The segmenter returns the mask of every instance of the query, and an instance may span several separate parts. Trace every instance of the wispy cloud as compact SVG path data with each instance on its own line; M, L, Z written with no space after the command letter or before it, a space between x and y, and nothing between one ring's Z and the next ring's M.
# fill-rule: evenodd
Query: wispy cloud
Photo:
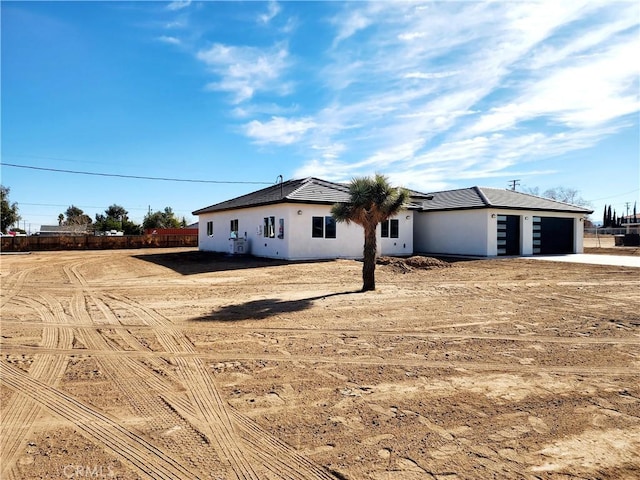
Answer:
M177 0L169 3L166 7L167 10L174 11L183 9L189 7L189 5L193 2L190 0Z
M274 1L270 1L267 6L267 12L259 15L258 18L259 23L268 24L274 17L278 15L281 10L280 5Z
M535 166L535 161L590 147L628 125L640 109L638 52L640 48L640 7L634 2L540 0L536 2L438 2L421 5L411 2L356 2L323 4L317 10L328 14L326 18L289 17L286 28L280 3L265 3L243 21L255 27L256 21L265 26L256 37L247 38L247 45L216 43L195 53L215 77L205 88L230 95L230 115L243 124L239 130L255 144L286 148L303 158L295 176L312 174L340 180L377 171L394 175L409 187L442 186L453 179L501 177L516 172L521 176L547 170ZM300 45L302 37L319 31L318 43ZM173 44L179 38L166 36L159 40ZM300 94L283 102L283 95ZM271 46L264 46L264 38L271 38ZM297 13L293 3L286 13Z
M533 161L592 146L630 123L624 120L640 110L638 62L634 59L640 49L638 30L639 7L635 3L555 2L503 3L455 2L430 4L423 10L412 4L353 4L333 18L335 33L330 62L323 70L326 89L336 92L331 108L316 111L317 125L313 133L328 145L339 142L343 147L339 155L326 161L332 168L357 174L404 171L403 181L414 186L446 183L447 178L485 177L540 172L539 168L526 167ZM326 170L321 156L314 155L295 173L308 173L310 169Z
M172 36L169 36L163 35L158 37L157 36L157 40L164 43L175 45L179 45L182 43L181 40L176 37Z
M268 122L261 122L256 120L249 122L245 127L246 135L253 139L257 143L261 144L266 143L284 145L289 145L299 140L308 131L316 126L314 121L307 118L291 119L287 119L280 117L273 117Z
M245 46L236 46L220 44L215 44L209 48L198 52L196 57L205 63L213 73L220 77L219 81L209 83L206 87L210 90L226 91L233 94L233 103L237 104L250 99L259 91L274 91L285 95L291 87L289 83L281 82L281 78L288 64L288 50L284 45L278 45L269 49L263 49Z

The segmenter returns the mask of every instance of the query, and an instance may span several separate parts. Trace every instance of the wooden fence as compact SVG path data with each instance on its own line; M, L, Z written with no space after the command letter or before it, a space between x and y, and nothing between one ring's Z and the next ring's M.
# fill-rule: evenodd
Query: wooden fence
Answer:
M8 252L43 251L68 250L90 250L113 249L157 248L178 247L196 247L198 243L198 235L141 235L137 236L19 236L13 237L5 236L1 237L1 251Z

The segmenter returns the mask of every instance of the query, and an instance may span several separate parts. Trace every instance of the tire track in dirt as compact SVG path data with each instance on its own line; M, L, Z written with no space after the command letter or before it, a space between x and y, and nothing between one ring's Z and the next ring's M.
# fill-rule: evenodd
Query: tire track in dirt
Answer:
M0 308L2 307L20 292L27 278L31 274L38 269L38 266L17 271L19 272L11 274L6 278L2 278L2 286L0 296Z
M532 334L528 335L495 334L473 333L469 334L457 333L446 333L433 331L431 327L426 328L424 332L410 329L385 329L381 330L371 329L364 331L360 329L343 329L311 328L303 329L292 327L252 327L234 326L234 332L242 331L265 334L269 333L280 334L307 335L338 335L351 336L355 335L377 337L388 337L403 336L422 339L484 340L488 341L497 340L503 340L526 343L552 343L572 345L589 344L640 345L640 337L622 337L600 336L596 337L556 336ZM138 330L148 328L151 333L162 333L162 329L189 331L189 326L180 326L180 329L172 326L154 326L135 324L122 324L123 328L134 328ZM451 328L463 328L469 326L495 325L494 323L484 322L457 323L438 326L438 329ZM96 328L94 324L85 323L72 326L68 324L57 323L50 325L59 328L74 328L89 329ZM220 332L225 333L229 331L228 327L220 327L213 325L208 328L209 333ZM10 320L2 322L6 325L18 325L22 322ZM30 322L30 326L42 326L44 323ZM504 321L508 323L512 321Z
M135 467L139 474L146 478L154 479L181 480L187 478L201 478L193 472L188 470L164 452L148 442L139 434L122 426L114 419L86 405L61 391L31 377L27 374L0 361L1 382L15 391L20 391L55 414L69 421L91 440L98 439L102 445L118 457Z
M254 478L255 470L261 466L270 468L274 474L281 475L289 469L295 478L326 478L318 475L327 475L324 470L317 467L309 460L300 461L301 456L290 447L286 449L274 438L268 435L264 439L256 441L252 434L255 430L244 428L244 438L237 437L234 418L230 414L230 408L222 398L210 374L189 339L167 319L151 309L138 304L125 297L110 294L110 298L131 311L146 324L156 327L159 341L167 351L178 355L171 358L180 367L178 371L192 405L198 408L188 416L192 419L198 419L196 428L203 428L214 439L226 458L238 462L233 467L249 478ZM262 451L244 446L247 441L252 445L280 445L279 449L270 448L266 450L275 453L269 456ZM245 457L251 458L254 462L246 462ZM246 418L244 423L254 423ZM186 358L183 353L193 354ZM260 457L256 459L256 451Z
M78 271L79 264L65 269L71 282L80 287L75 293L71 305L73 316L80 319L85 325L91 324L91 328L84 328L79 334L87 348L83 353L90 351L102 370L126 398L129 405L140 417L144 419L151 430L157 432L165 431L168 425L183 426L172 432L173 448L171 443L166 443L166 449L180 456L179 452L189 446L192 452L201 449L202 440L196 431L192 430L190 425L185 425L182 418L166 406L159 396L151 394L148 381L153 375L149 370L140 366L135 357L123 356L124 352L136 352L147 358L145 348L124 328L113 329L131 350L120 350L121 345L106 339L99 331L103 325L113 325L118 322L116 316L98 295L94 293L85 294L83 286L87 283ZM218 456L215 452L209 450L208 455L201 455L197 465L192 462L193 467L199 470L208 470L212 472L220 467L214 462ZM89 303L100 305L96 311L105 317L97 322L100 328L96 329L96 316L91 314L88 307Z
M15 468L21 449L27 442L36 420L41 413L41 406L22 393L18 391L3 405L0 450L2 454L2 468L1 473L3 477L9 474L16 475ZM72 347L73 339L72 330L48 326L47 323L62 323L66 318L63 308L55 299L42 296L42 303L34 298L27 298L15 297L19 302L32 308L43 321L42 337L40 343L44 349L56 350L61 349L66 350ZM50 385L57 385L63 376L68 364L68 356L64 355L41 353L34 356L33 361L29 369L29 376Z
M228 461L228 467L240 479L259 479L251 462L247 451L242 447L241 440L237 435L225 409L225 404L219 394L217 389L199 358L183 359L172 359L178 367L179 376L191 400L197 408L199 422L193 426L217 443L218 458ZM188 338L172 329L163 329L156 335L168 352L177 353L186 352L195 354L195 350ZM122 379L136 370L132 362L120 362L109 365L113 378L121 385L121 389L131 395L137 386L146 384L144 379L134 385L123 385ZM120 302L129 310L133 309L138 317L146 324L157 326L171 324L168 321L151 310L135 304L124 297ZM119 321L107 303L109 297L89 292L88 297L98 306L108 323L112 325ZM89 285L79 271L80 263L65 268L65 272L73 284L83 287ZM124 328L117 328L119 335L128 340L127 344L136 345L138 352L141 346L135 337ZM144 398L132 399L132 403L140 407L140 401L148 403L148 394L145 390ZM109 350L108 346L103 345L97 350ZM144 417L151 412L140 412ZM104 366L105 357L101 356L101 361ZM78 310L78 315L85 316L82 312ZM145 379L150 376L146 371ZM87 320L92 321L91 314ZM167 424L166 420L160 423ZM88 338L87 343L92 343Z
M335 357L324 355L281 355L265 353L256 354L235 352L231 354L207 352L180 354L180 358L199 358L217 362L240 361L259 361L283 363L293 363L300 362L312 364L359 365L411 367L421 367L435 369L462 369L470 371L503 371L517 373L534 373L538 372L555 373L569 373L590 376L596 375L627 376L639 376L638 369L632 366L626 367L608 367L572 365L559 366L551 365L529 365L516 363L467 361L451 360L430 360L418 358L385 358L373 356L362 356L349 358ZM106 352L102 350L82 350L86 354L103 358L113 357L114 359L135 358L147 358L151 356L158 358L167 358L167 352ZM37 347L11 346L7 345L3 350L12 351L40 351ZM51 350L44 353L62 355L78 353L78 350L61 351L57 350Z

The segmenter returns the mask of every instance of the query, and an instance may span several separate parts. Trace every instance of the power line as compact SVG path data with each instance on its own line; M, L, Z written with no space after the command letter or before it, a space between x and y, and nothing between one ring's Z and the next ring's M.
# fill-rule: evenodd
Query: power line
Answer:
M210 180L188 179L161 177L140 176L105 173L80 171L58 169L15 164L1 162L0 166L7 166L11 167L53 172L97 176L136 179L160 181L185 182L190 183L228 184L249 184L272 185L274 182L241 181L226 181Z

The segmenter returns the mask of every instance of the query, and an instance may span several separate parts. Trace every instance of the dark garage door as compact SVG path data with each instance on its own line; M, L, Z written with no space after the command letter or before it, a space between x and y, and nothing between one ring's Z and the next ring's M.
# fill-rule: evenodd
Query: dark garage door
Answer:
M533 235L534 253L545 254L559 254L574 253L574 218L534 217L533 222Z

